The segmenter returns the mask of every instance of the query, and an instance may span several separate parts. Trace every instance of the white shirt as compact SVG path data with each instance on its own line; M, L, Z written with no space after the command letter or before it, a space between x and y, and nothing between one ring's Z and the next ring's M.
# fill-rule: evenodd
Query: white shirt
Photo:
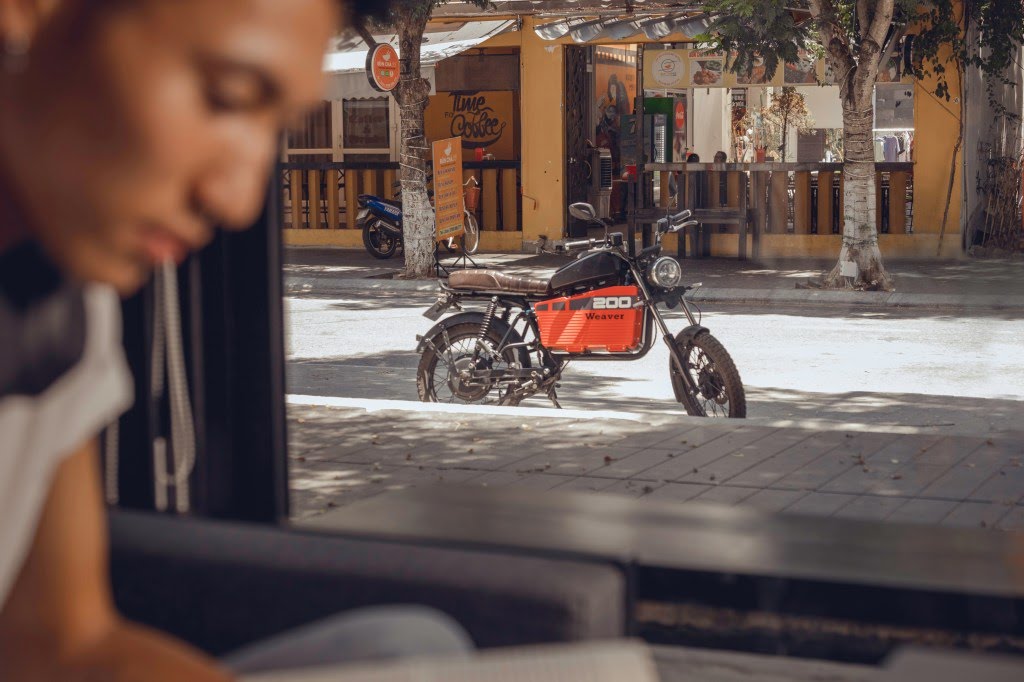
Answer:
M19 395L0 397L0 607L4 603L29 549L55 470L60 463L117 418L132 402L133 385L121 344L120 304L116 293L106 286L91 285L84 293L86 316L86 341L80 361L37 396Z

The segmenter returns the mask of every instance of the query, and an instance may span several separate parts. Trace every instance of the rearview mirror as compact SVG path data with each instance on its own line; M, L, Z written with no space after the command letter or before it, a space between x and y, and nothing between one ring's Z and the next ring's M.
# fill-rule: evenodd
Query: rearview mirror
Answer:
M580 220L589 221L597 221L596 211L592 205L584 202L570 204L569 209L570 215Z

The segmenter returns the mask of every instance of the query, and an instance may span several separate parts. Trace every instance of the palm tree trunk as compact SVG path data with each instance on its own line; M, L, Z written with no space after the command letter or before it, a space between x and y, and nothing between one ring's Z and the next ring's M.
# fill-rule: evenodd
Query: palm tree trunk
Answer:
M427 193L428 147L425 136L425 111L428 101L430 83L420 75L420 50L429 12L419 16L411 13L400 17L397 23L401 70L399 83L394 92L400 111L401 131L399 157L403 212L403 236L405 260L405 278L422 279L431 277L434 263L434 225L433 212Z

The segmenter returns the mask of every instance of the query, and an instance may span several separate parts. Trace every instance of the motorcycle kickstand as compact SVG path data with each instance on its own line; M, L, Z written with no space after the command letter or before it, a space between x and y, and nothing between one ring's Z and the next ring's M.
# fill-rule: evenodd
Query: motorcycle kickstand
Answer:
M556 409L563 409L559 402L557 398L556 388L558 384L553 384L546 394L548 398L552 403Z

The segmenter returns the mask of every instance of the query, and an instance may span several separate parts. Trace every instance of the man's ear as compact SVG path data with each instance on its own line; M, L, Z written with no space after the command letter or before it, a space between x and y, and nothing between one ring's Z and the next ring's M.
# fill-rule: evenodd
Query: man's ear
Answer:
M40 29L60 5L67 0L0 0L0 51L26 51Z

